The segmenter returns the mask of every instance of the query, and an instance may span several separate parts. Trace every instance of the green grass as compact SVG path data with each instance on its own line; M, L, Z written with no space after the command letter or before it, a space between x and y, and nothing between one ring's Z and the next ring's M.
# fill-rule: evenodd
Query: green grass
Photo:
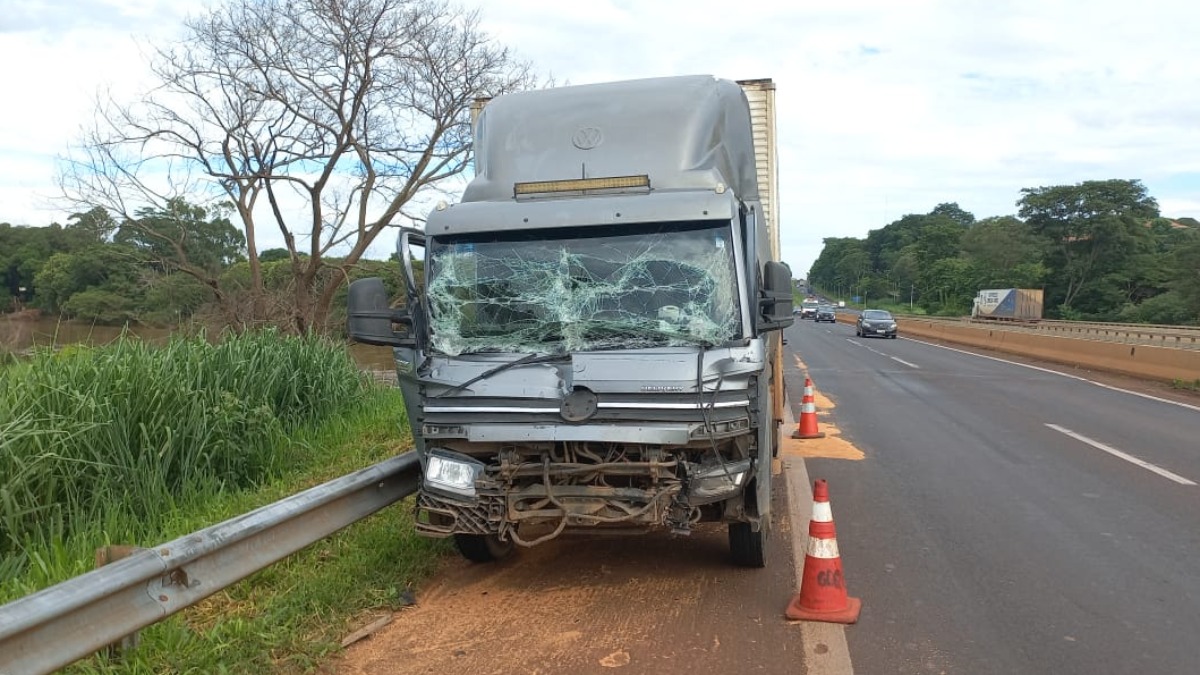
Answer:
M213 345L200 340L178 340L158 349L131 340L100 348L69 348L57 353L45 352L0 371L0 522L0 602L5 602L92 569L94 548L109 544L151 546L208 526L407 450L410 445L399 392L365 382L343 347L322 341L265 334L244 336ZM116 664L93 658L73 667L71 671L128 673L306 671L339 647L338 641L364 609L394 606L406 589L430 571L443 547L412 533L411 508L400 504L343 531L168 620L143 630L142 645Z
M433 571L438 558L446 550L443 542L417 537L412 529L412 506L408 499L290 557L190 609L142 631L140 646L117 663L94 657L69 670L84 673L185 673L312 672L339 650L341 638L367 621L374 613L402 608L407 591ZM397 432L396 421L404 416L400 394L391 390L372 393L360 410L298 437L303 465L258 490L226 495L200 508L178 513L159 539L166 540L237 515L386 458L410 447L409 436Z
M11 555L46 547L82 524L116 527L159 521L180 506L181 500L251 485L276 473L291 458L277 450L281 439L297 426L323 420L359 399L365 390L362 378L343 347L315 338L296 338L267 332L234 336L213 345L200 338L176 339L159 348L130 338L97 348L71 346L57 352L43 350L31 359L0 370L0 474L6 478L0 492L0 554Z
M1200 392L1200 378L1190 382L1179 378L1172 381L1172 387L1176 389Z

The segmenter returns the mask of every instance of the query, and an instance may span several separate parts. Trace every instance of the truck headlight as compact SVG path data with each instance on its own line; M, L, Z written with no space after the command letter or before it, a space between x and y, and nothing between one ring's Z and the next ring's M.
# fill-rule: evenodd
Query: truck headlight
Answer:
M738 493L747 481L747 478L752 467L752 460L748 458L738 461L700 466L688 465L688 505L696 506L723 500Z
M427 488L453 496L472 499L476 497L475 482L479 475L483 473L485 466L482 462L463 455L439 448L429 450L425 468L424 483Z

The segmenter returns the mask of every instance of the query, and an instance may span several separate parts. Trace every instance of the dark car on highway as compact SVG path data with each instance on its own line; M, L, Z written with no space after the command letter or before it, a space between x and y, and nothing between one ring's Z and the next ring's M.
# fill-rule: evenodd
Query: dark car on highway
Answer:
M893 316L885 310L866 309L859 315L856 325L856 335L861 337L874 336L881 336L894 339L897 334L897 324Z
M836 317L833 306L825 303L818 306L815 317L814 316L816 322L826 321L836 323Z

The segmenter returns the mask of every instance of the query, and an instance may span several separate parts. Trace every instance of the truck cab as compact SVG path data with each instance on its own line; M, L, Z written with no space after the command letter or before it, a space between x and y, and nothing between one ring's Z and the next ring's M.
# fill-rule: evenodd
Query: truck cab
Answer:
M497 559L518 546L535 546L571 530L620 527L665 529L683 535L704 520L727 523L732 559L743 566L762 566L770 518L770 461L778 449L783 397L780 330L792 322L791 272L778 258L764 211L750 105L739 83L698 76L567 87L507 95L487 102L475 125L476 175L457 204L437 206L422 231L402 231L398 248L405 272L406 297L396 307L377 278L357 281L350 287L349 332L356 341L394 346L397 372L424 475L416 501L416 528L429 537L453 537L463 555L478 562Z

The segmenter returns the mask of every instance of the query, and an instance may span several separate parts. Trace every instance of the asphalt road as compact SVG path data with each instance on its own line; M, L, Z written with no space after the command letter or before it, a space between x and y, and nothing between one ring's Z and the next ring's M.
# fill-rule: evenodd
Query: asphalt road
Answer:
M845 631L855 673L1200 673L1200 485L1200 445L1200 410L1153 400L1066 377L912 341L855 338L852 325L804 322L787 330L788 343L833 409L826 418L864 457L860 460L813 458L806 463L811 477L828 479L849 592L864 601L860 622ZM793 406L799 403L804 368L793 363L788 375Z

